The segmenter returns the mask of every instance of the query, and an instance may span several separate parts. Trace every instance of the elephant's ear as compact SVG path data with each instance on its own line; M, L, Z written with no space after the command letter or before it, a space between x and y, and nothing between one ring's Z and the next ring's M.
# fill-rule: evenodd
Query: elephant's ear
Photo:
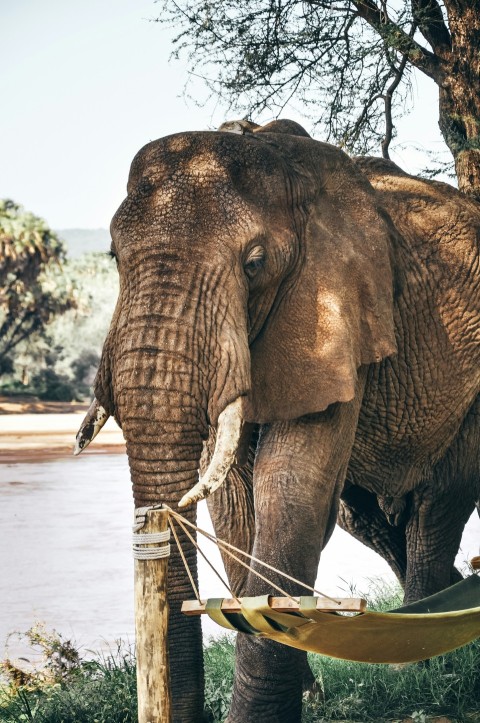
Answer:
M293 418L323 410L335 402L346 402L354 398L358 367L377 362L396 352L393 317L392 246L393 227L378 208L372 188L345 154L327 145L309 141L317 147L316 185L301 239L301 258L294 274L283 282L265 325L251 346L252 390L249 399L249 421L265 422Z

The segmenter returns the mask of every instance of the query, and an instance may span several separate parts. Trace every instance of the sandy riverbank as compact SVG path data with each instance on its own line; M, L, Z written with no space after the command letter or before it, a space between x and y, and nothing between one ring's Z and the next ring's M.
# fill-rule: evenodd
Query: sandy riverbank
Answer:
M71 455L76 434L88 406L84 404L43 403L30 400L26 401L8 399L4 397L0 399L0 461L5 462ZM120 453L124 451L125 446L122 433L113 419L109 419L102 431L83 454Z

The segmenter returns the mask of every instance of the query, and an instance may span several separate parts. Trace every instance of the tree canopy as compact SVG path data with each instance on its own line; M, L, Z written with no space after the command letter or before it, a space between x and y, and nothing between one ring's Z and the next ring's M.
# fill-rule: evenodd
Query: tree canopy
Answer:
M42 219L24 210L21 206L10 200L0 200L0 373L13 371L15 351L20 344L33 337L44 334L48 322L55 316L74 306L76 302L74 288L61 272L65 253L63 243Z
M91 395L92 385L100 360L101 350L108 330L118 294L118 274L115 261L106 253L92 251L68 260L64 267L64 273L77 290L78 303L76 307L55 318L48 326L49 352L45 359L45 363L32 378L32 383L38 393L52 399L52 392L60 386L66 391L68 386L72 398L80 398Z
M41 329L18 343L10 352L0 377L0 393L33 394L43 399L67 401L83 398L91 394L91 387L100 359L101 350L109 325L118 293L118 275L114 260L106 253L96 252L82 254L74 259L65 258L52 281L64 289L70 289L74 302L61 312L51 316Z
M480 16L478 0L251 0L160 0L164 8L159 21L180 29L174 41L175 53L186 53L211 90L222 95L234 107L249 115L267 108L278 114L293 97L303 102L328 139L356 153L378 152L379 141L386 158L394 129L395 116L405 107L413 69L423 72L439 87L439 125L445 141L453 156L459 186L463 191L480 199Z

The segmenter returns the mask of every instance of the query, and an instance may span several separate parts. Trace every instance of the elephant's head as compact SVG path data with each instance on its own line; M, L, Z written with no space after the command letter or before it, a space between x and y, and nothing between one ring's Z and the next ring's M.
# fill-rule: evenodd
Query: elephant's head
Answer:
M96 405L87 421L87 442L101 422L102 409L116 418L125 433L136 506L161 502L176 505L187 493L186 501L195 501L222 481L233 462L243 421L263 423L302 416L353 398L358 366L376 362L395 351L392 312L392 276L390 260L389 224L378 211L373 190L345 154L335 147L312 140L296 123L278 122L262 128L248 124L218 132L181 133L149 143L135 157L130 172L127 195L111 222L112 250L118 262L120 293L95 384ZM193 493L187 491L195 484L202 448L210 427L218 427L216 450L209 470ZM180 572L174 568L178 588Z

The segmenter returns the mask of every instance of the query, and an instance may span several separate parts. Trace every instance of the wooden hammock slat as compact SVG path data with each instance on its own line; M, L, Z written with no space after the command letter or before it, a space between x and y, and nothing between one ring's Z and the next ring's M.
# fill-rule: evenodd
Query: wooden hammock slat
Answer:
M365 612L367 605L366 600L358 598L337 598L335 601L328 598L317 598L316 610L327 612ZM270 597L269 604L272 609L278 612L294 612L299 610L299 604L290 598L282 597ZM206 613L206 602L197 600L193 601L184 601L182 604L182 613L188 616L196 616ZM221 611L229 613L241 613L241 608L237 599L224 598L221 607Z

